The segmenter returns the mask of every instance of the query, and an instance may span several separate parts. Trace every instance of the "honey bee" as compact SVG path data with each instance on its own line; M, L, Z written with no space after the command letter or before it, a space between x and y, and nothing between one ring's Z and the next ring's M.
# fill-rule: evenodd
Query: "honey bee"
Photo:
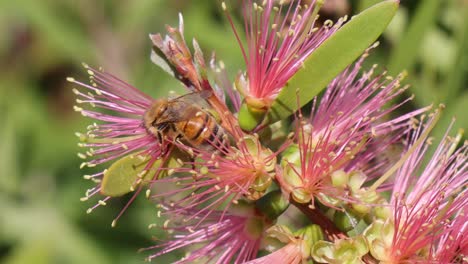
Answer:
M161 144L168 137L174 140L180 140L195 148L207 150L224 150L228 143L228 137L224 130L218 123L213 114L209 112L210 107L205 100L212 94L208 91L190 93L173 99L164 98L155 100L147 110L144 115L143 121L146 129L156 137Z

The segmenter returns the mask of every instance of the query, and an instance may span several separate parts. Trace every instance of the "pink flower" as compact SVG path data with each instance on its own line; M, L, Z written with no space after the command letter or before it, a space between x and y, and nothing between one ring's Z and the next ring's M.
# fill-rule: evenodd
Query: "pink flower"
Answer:
M239 83L246 77L246 84L238 87L248 103L264 105L266 107L270 105L286 82L301 68L304 60L342 25L344 19L337 22L335 26L328 22L320 28L316 28L316 15L319 5L314 1L308 5L301 5L301 1L294 0L287 4L281 2L277 6L274 0L265 0L260 5L251 0L245 0L243 6L243 14L245 18L245 29L247 42L246 49L242 44L238 33L235 29L231 17L226 13L240 45L247 69L246 76L240 78ZM227 10L224 2L223 9Z
M79 153L78 157L89 160L82 163L81 167L93 167L105 164L130 154L141 155L150 157L146 167L150 168L156 160L162 156L161 146L154 136L147 131L143 124L142 118L146 110L151 104L153 99L139 90L108 73L85 66L90 76L90 85L68 77L68 81L80 86L83 90L73 89L78 98L76 103L91 106L90 110L75 106L75 110L87 117L98 121L89 126L87 134L77 133L80 140L79 146L87 149L85 153ZM103 170L97 173L85 176L86 179L90 179L98 183L95 187L88 190L82 200L86 200L102 191L101 181L106 170ZM110 196L107 195L94 206L88 212L100 205L104 205ZM105 111L97 111L93 109L100 109Z
M468 213L468 208L464 208L457 213L454 217L454 219L448 227L449 230L442 235L436 245L433 251L432 258L433 262L436 263L446 264L453 263L462 263L462 261L468 261L468 218L466 214Z
M462 233L466 234L466 230L461 223L466 223L466 210L468 206L468 192L466 188L468 181L467 158L468 143L456 149L461 137L451 138L446 134L430 160L422 167L429 145L424 143L432 126L434 125L435 117L423 124L419 125L415 130L410 139L410 147L401 168L396 172L390 207L393 212L393 219L389 219L385 224L389 231L384 239L372 243L371 252L376 259L393 263L425 261L431 260L435 245L442 247L448 246L452 254L459 254L459 248L450 247L446 242L452 239L458 239L454 243L458 246L464 239Z
M196 158L193 163L188 163L192 167L184 167L172 170L179 175L175 177L155 180L154 186L164 183L177 184L173 190L157 190L152 198L158 200L174 197L171 202L177 209L173 209L170 213L184 212L189 209L194 213L188 218L195 218L203 214L208 215L215 210L223 207L226 211L232 203L236 204L242 198L253 200L260 198L265 192L272 182L277 153L262 147L258 139L253 136L243 136L239 127L231 129L238 132L233 137L238 139L235 146L218 147L215 152L198 149L189 150L187 146L178 144L177 147L188 152L193 152Z
M299 156L296 162L289 161L278 173L277 178L283 188L292 193L297 202L305 203L313 200L319 194L337 198L344 199L344 193L333 186L331 180L330 175L336 171L343 170L348 173L358 169L369 173L368 180L377 175L374 168L364 167L372 160L381 153L376 150L381 150L398 141L405 132L409 130L409 119L427 110L427 108L417 110L394 119L385 120L392 112L410 99L406 99L403 103L385 108L384 106L405 90L400 87L400 78L394 79L388 78L383 74L373 77L374 68L360 75L361 66L367 54L367 52L354 66L347 69L332 81L318 104L315 98L310 119L304 119L300 111L296 125L296 140Z
M251 261L247 262L247 264L268 264L275 263L294 264L298 264L303 263L303 257L301 240L296 242L292 242L279 249L272 253L263 257L255 259Z
M170 231L171 237L165 242L142 250L160 250L149 256L147 260L151 260L165 254L167 254L179 249L184 249L189 252L187 256L174 263L192 263L195 261L200 261L210 263L242 263L255 258L258 252L263 235L263 231L269 226L268 221L256 214L253 207L245 205L234 211L223 212L217 211L210 213L210 215L198 215L196 211L192 210L177 209L176 218L164 223L164 228ZM159 206L170 213L175 208L164 205ZM192 218L192 214L197 214L197 219ZM199 218L205 220L200 224Z

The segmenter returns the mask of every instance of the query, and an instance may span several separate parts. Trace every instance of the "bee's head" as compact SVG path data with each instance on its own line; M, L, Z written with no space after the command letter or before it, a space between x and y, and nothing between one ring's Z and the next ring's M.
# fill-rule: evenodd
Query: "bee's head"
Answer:
M158 122L158 121L162 115L166 110L167 109L168 101L167 99L156 99L147 110L144 115L144 124L146 128L151 130Z

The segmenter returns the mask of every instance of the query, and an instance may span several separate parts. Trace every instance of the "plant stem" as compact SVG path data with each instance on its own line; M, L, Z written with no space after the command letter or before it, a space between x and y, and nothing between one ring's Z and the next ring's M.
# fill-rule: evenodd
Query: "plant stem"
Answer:
M321 227L325 235L330 241L334 241L340 239L347 238L347 235L337 228L333 222L329 219L317 208L312 208L307 205L309 204L304 204L294 201L294 199L290 199L290 203L297 207L300 211L304 213L311 221Z

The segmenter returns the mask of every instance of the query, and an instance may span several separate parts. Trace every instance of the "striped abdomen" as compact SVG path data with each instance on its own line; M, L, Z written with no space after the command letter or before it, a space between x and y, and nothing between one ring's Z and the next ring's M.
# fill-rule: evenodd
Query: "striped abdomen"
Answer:
M190 119L185 121L178 122L174 124L177 131L183 138L186 141L193 147L200 148L206 150L222 150L226 148L227 144L227 137L222 127L216 122L215 118L206 112L200 111Z

